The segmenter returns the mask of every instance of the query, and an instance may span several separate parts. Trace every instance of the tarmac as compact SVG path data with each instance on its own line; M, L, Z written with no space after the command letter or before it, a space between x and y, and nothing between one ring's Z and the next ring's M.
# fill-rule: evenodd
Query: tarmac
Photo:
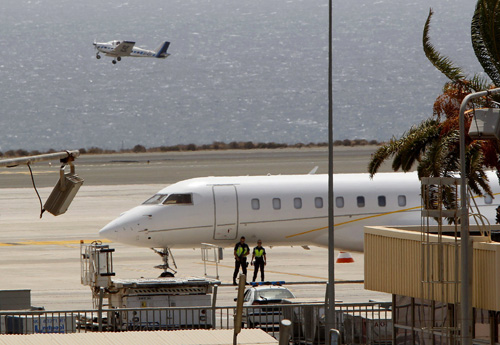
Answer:
M202 176L308 173L317 165L319 173L327 173L327 148L309 149L259 150L144 154L84 155L76 160L76 172L86 180L68 211L63 215L56 217L46 212L40 220L40 205L26 167L0 170L0 290L31 289L32 305L50 310L84 310L92 308L91 289L80 282L80 239L88 243L97 240L99 229L123 212L135 206L169 184L186 178ZM325 283L328 278L327 249L311 246L309 251L299 247L267 247L266 280L277 280L291 282L312 282L316 284L290 285L289 289L301 298L325 298ZM117 278L156 278L161 272L153 267L162 261L152 250L115 243L108 243L116 250L113 256L114 271ZM375 147L341 147L335 149L334 172L364 172ZM173 253L177 266L177 276L192 276L215 275L214 264L203 266L200 249L175 249ZM362 283L349 284L336 284L336 299L344 302L391 301L391 295L365 290ZM220 288L217 300L220 306L234 305L235 287L230 286L234 265L231 248L225 248L225 257L219 265L220 280L227 285ZM59 163L38 163L33 166L35 182L42 200L46 200L58 178ZM363 280L364 258L362 253L351 253L356 262L348 264L335 264L335 273L337 281ZM385 165L381 171L391 171ZM253 272L249 266L249 275Z

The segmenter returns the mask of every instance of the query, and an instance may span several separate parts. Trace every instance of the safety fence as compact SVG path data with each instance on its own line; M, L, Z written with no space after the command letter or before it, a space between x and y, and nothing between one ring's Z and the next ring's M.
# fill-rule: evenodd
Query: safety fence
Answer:
M225 307L184 307L124 309L114 309L71 311L0 312L0 334L66 333L106 331L118 332L146 330L203 329L232 329L234 325L234 314L236 310L235 306ZM321 303L311 304L292 304L244 306L243 315L243 328L260 328L278 338L280 320L285 319L292 321L291 344L325 344L325 305ZM392 316L390 303L362 303L356 304L338 303L335 310L335 328L340 330L342 344L392 344Z

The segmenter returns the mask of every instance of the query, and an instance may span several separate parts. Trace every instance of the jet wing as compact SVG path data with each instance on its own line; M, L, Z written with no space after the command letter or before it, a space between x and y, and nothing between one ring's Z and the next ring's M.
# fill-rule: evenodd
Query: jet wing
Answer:
M123 41L113 50L106 54L106 55L117 56L128 56L130 55L135 44L135 42L129 41Z

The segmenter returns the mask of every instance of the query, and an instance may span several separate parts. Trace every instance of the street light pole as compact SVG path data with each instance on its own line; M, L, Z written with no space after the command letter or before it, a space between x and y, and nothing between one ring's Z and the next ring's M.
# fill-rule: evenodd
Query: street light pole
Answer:
M472 244L470 240L469 231L468 199L467 194L466 156L465 139L465 112L468 104L471 100L500 92L500 88L468 94L461 103L459 117L460 147L459 145L460 155L461 195L460 193L461 201L460 229L461 245L461 284L460 288L461 292L461 340L462 345L472 345L472 321L473 317L472 312L472 267L473 263L472 248Z
M332 53L333 29L332 25L333 21L332 14L332 0L329 0L329 32L328 69L328 141L329 145L328 166L328 280L326 298L327 302L326 309L326 325L325 330L326 334L327 344L330 345L330 329L333 329L335 316L335 282L334 265L335 261L334 248L334 218L333 195L333 72Z

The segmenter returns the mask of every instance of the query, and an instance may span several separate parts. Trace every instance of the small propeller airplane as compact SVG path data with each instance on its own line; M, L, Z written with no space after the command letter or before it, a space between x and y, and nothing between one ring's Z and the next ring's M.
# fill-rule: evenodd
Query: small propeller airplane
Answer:
M135 47L135 42L131 41L127 41L113 40L105 43L101 43L94 41L94 46L97 51L96 56L97 60L101 58L100 53L102 53L106 56L113 57L112 63L116 64L118 60L120 62L122 57L130 56L131 57L140 57L161 58L163 59L171 55L166 52L171 42L164 41L159 47L154 50L148 50Z

